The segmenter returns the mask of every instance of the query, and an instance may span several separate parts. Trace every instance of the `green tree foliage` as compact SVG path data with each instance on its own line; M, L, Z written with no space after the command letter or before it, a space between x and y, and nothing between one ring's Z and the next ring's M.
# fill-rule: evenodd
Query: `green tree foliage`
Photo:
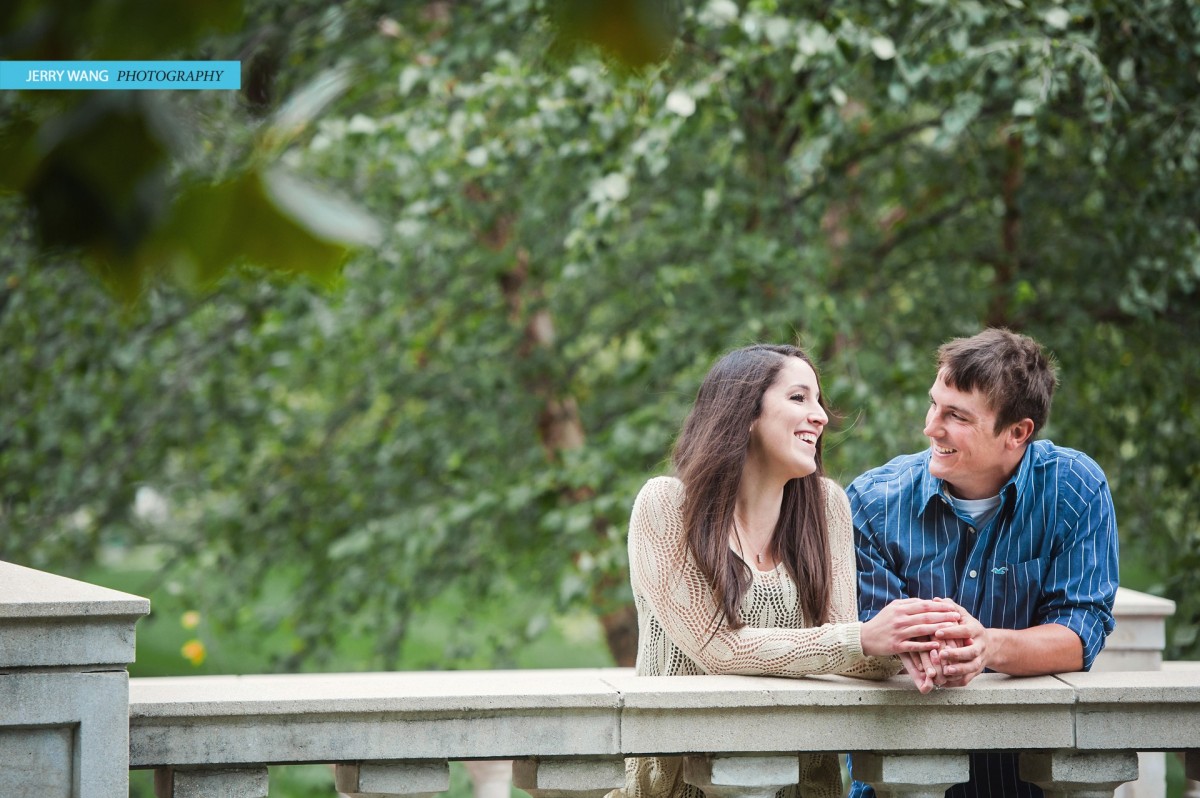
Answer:
M366 244L377 238L373 219L274 168L277 152L346 82L326 79L298 91L274 119L236 141L223 141L212 119L228 120L232 103L254 108L273 72L251 45L269 31L270 5L260 8L247 36L234 34L243 22L242 0L164 4L139 0L87 0L83 2L16 0L0 8L0 57L9 60L49 61L190 58L233 60L229 52L249 49L242 94L220 93L116 92L40 91L6 92L0 100L0 192L18 192L33 211L31 223L43 252L70 247L117 296L132 303L160 276L198 288L212 285L232 269L246 265L331 283L351 244Z
M380 664L399 662L412 614L448 593L473 606L512 606L473 660L459 647L446 660L502 664L545 614L580 603L597 609L619 659L631 650L623 534L632 497L647 475L659 471L701 375L721 351L754 340L801 340L822 364L827 395L846 417L826 448L829 471L842 481L900 452L918 450L933 349L946 338L998 323L1035 335L1059 356L1064 380L1048 435L1092 454L1111 477L1127 559L1154 563L1145 585L1179 601L1172 654L1197 651L1200 539L1197 531L1200 225L1200 11L1179 2L790 2L714 0L687 8L654 3L646 14L677 32L668 59L655 63L615 25L555 20L547 2L407 3L386 12L350 2L306 20L307 61L288 67L311 77L334 65L358 76L320 118L274 146L283 167L315 184L337 187L386 223L379 245L348 262L343 287L329 294L302 284L229 279L206 301L155 289L126 321L65 270L36 268L29 239L9 236L0 366L14 399L0 403L0 471L4 472L1 557L46 566L86 557L101 544L153 540L211 603L273 590L272 615L226 614L230 625L288 632L295 664L332 651L342 631L374 641ZM169 520L138 519L129 511L139 485L167 495ZM468 619L455 641L479 640Z

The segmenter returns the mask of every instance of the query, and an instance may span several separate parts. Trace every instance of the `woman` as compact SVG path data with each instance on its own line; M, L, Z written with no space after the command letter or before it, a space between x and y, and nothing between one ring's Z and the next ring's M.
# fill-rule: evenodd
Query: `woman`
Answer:
M828 421L814 365L798 347L755 345L732 351L716 363L704 380L675 447L673 459L677 477L652 478L639 493L633 509L629 533L630 574L639 618L638 675L754 674L796 677L832 673L880 680L900 671L896 653L933 651L931 634L960 618L948 603L910 599L895 602L868 623L857 622L855 558L848 502L842 489L822 475L821 436ZM701 795L681 780L681 757L631 759L627 763L626 798L660 798ZM834 754L801 757L801 796L841 796L841 768Z

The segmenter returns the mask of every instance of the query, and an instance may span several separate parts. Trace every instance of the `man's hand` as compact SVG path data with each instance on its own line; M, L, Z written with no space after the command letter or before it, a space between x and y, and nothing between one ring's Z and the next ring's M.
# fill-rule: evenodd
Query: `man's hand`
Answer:
M871 656L883 656L895 654L930 652L940 647L941 642L932 636L941 629L953 628L962 621L962 609L948 599L925 600L908 598L892 601L873 618L862 625L861 640L863 652Z
M986 669L1010 675L1027 676L1078 671L1083 667L1082 643L1078 635L1068 627L1053 622L1020 630L986 628L960 605L953 604L960 617L959 622L942 626L932 633L932 640L938 644L936 649L902 656L906 670L921 692L942 687L964 687Z
M929 654L938 670L937 687L963 687L970 679L964 680L963 676L953 673L947 673L945 669L948 664L942 655L949 650L970 645L972 641L968 639L950 638L942 641L941 648ZM953 667L957 669L958 665Z
M987 667L989 655L992 651L989 630L960 606L954 604L963 619L957 624L944 627L936 631L932 637L942 645L931 654L931 659L939 671L942 683L938 686L957 687L966 686Z
M957 607L963 618L961 623L942 628L934 633L934 639L944 642L958 640L960 644L956 649L941 648L934 655L947 679L959 679L965 685L986 668L995 672L1018 676L1029 676L1080 671L1083 666L1083 651L1081 638L1067 626L1056 623L1047 623L1020 630L986 628L962 608Z
M900 654L901 661L917 689L922 693L945 687L964 687L985 669L989 640L986 629L963 608L950 600L934 598L942 605L952 604L960 617L957 623L941 625L930 638L938 647L925 651Z

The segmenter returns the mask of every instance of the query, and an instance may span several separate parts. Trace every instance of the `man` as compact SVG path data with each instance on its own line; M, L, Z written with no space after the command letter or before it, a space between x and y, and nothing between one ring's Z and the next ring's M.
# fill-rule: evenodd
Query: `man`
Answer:
M894 599L945 597L959 604L963 622L936 634L946 644L926 658L902 654L906 670L922 692L936 688L965 686L984 669L1019 676L1088 670L1114 626L1112 608L1118 581L1117 532L1111 496L1104 473L1088 455L1034 438L1047 421L1056 380L1055 366L1033 339L1001 329L989 329L970 338L955 339L940 347L924 432L931 446L921 453L902 456L857 478L848 489L858 552L861 621L869 620ZM1041 789L1019 780L1016 754L971 754L970 781L948 790L947 796L1041 796ZM851 796L874 796L870 786L855 782Z

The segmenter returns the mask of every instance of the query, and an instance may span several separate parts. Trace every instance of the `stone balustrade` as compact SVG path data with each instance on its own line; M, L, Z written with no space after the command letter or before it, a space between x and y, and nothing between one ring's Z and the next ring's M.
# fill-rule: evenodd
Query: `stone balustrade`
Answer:
M637 678L627 669L458 672L415 672L126 679L125 664L132 657L133 623L148 609L145 600L0 563L0 796L116 798L128 794L128 768L153 768L158 798L267 798L269 766L325 762L335 767L337 790L353 798L436 794L448 787L450 761L513 760L513 783L536 798L597 798L623 783L623 757L654 754L686 755L685 778L714 798L768 798L780 786L797 782L802 752L855 752L856 773L877 785L881 796L933 796L967 776L967 750L1019 750L1025 777L1044 786L1049 796L1112 795L1115 787L1138 778L1138 752L1177 751L1185 756L1189 775L1200 776L1200 667L1182 665L1147 671L1112 670L1029 678L985 674L966 688L919 695L903 677L879 683L829 676L789 679L735 676Z
M672 753L691 756L685 777L716 797L768 796L798 778L798 751L855 752L856 769L885 793L900 796L935 795L967 777L967 750L1022 750L1026 775L1056 795L1112 795L1115 786L1138 778L1137 750L1176 750L1200 753L1200 670L1095 673L1027 678L985 674L966 689L919 695L904 676L880 684L829 675L796 680L744 676L638 677L623 669L596 670L370 673L364 674L133 679L130 691L130 767L156 769L160 798L200 795L265 798L268 765L319 762L336 763L338 789L347 795L392 796L445 790L450 760L514 759L514 783L534 796L595 798L623 783L623 756Z

